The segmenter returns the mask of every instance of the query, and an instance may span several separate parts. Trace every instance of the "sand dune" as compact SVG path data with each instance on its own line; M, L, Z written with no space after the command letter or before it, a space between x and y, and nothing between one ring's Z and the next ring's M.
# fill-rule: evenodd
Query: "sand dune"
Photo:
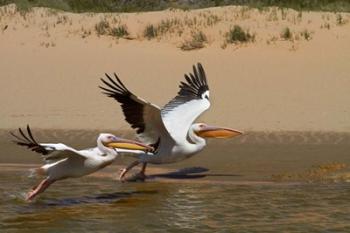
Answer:
M29 123L34 127L70 129L128 129L118 105L102 95L97 87L105 72L109 73L116 72L133 92L156 104L163 105L177 93L178 84L183 78L183 74L191 71L191 66L197 62L203 63L210 82L212 107L200 120L213 124L229 126L244 130L266 131L287 130L334 131L350 132L350 81L349 77L350 69L350 14L340 14L320 12L300 12L272 8L262 11L241 7L223 7L190 11L170 10L159 12L120 14L73 14L38 8L26 13L16 11L15 6L0 7L0 86L0 128L13 128ZM225 33L236 24L255 36L255 41L243 44L230 44L225 41ZM125 24L130 35L119 39L109 35L97 35L95 27L102 21L109 23L109 30ZM202 49L186 51L180 49L184 42L191 40L193 32L203 31L207 39ZM143 34L145 27L150 24L165 30L149 41ZM291 30L292 38L284 38L280 35L287 26Z

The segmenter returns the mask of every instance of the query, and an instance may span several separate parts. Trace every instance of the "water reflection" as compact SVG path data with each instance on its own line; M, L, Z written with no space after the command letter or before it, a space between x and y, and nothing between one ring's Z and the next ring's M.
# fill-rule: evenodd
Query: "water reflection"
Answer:
M335 184L318 184L252 185L245 185L229 183L224 184L192 182L181 183L164 183L154 182L121 184L104 178L89 177L84 180L75 180L57 185L31 204L7 194L22 192L24 187L28 187L28 181L22 180L17 187L12 185L22 173L17 171L5 179L1 179L0 226L1 232L82 232L92 231L97 232L191 232L195 231L206 232L283 232L288 228L288 232L320 232L320 229L327 229L330 233L340 229L350 229L350 223L348 215L350 211L350 184L345 183ZM7 177L0 170L0 177Z
M260 232L316 232L350 232L350 184L346 178L327 182L316 180L312 183L303 180L293 183L288 180L278 183L271 182L273 174L297 174L297 178L306 171L316 165L333 162L350 164L350 143L331 143L331 139L323 137L327 144L321 144L315 139L311 145L304 141L296 145L287 143L302 140L296 135L288 139L268 146L264 143L270 140L277 141L275 137L267 137L263 143L239 144L221 144L217 146L210 146L202 153L186 161L161 168L186 168L173 172L163 172L150 176L150 181L143 183L120 183L105 175L66 180L55 184L32 203L24 202L24 195L37 180L28 178L28 171L22 167L0 167L0 232L42 233L47 232L114 232ZM14 153L11 147L7 147L8 154L1 154L0 158L4 161L16 158L19 162L29 154ZM106 171L115 174L116 167Z
M157 194L157 190L152 191L150 190L148 191L137 191L121 192L107 193L89 196L86 196L74 198L66 198L58 200L52 199L54 200L46 200L43 204L49 207L50 206L70 206L86 204L109 203L120 201L131 197L135 195Z

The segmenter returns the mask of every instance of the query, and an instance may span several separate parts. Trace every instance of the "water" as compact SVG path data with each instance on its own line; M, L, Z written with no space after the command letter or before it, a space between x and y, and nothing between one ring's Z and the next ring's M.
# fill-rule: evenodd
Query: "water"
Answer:
M150 167L149 172L153 174L161 174L144 183L121 183L113 179L118 167L112 166L97 174L79 179L73 179L57 182L31 204L24 201L25 192L39 180L28 176L28 169L36 166L27 164L41 161L34 154L25 152L8 143L5 136L1 143L4 152L0 156L0 203L0 232L161 232L350 232L350 185L347 181L350 161L350 152L349 134L306 134L300 135L292 133L287 135L265 134L249 135L228 143L217 141L211 142L205 151L195 157L183 162L166 166ZM84 142L76 142L79 132L70 132L71 139L63 138L77 144L91 144L94 138L85 132ZM187 167L181 175L168 176L168 172ZM329 165L329 170L318 166L324 164ZM116 164L128 162L125 157ZM343 164L339 170L332 168L339 164ZM282 174L281 179L277 180L273 177ZM40 136L53 136L43 132Z

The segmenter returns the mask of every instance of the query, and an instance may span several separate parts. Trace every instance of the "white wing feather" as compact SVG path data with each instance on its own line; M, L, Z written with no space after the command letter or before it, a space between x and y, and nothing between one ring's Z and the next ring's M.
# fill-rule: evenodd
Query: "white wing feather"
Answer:
M18 129L19 135L17 135L11 132L11 135L15 138L14 142L18 145L27 147L29 149L42 155L44 161L50 163L54 160L74 156L78 158L82 158L84 159L88 156L83 149L81 152L64 144L60 143L38 143L34 138L30 128L27 124L26 133L20 128ZM59 153L53 153L57 151Z
M198 62L197 67L193 66L193 73L185 76L186 82L181 82L179 91L177 96L171 100L168 104L167 103L161 111L162 120L165 126L170 135L173 137L176 142L180 143L187 140L187 135L190 128L194 121L205 111L210 107L209 96L209 88L207 82L205 73L202 65Z
M188 131L191 126L196 119L205 111L210 107L210 102L206 99L194 99L179 105L175 107L170 111L163 114L162 115L163 122L169 134L173 137L176 142L183 142L187 137Z
M48 152L48 154L42 156L45 161L51 161L64 158L78 156L76 157L80 157L85 160L88 156L83 152L88 152L85 150L77 150L62 143L40 143L39 145L45 148Z

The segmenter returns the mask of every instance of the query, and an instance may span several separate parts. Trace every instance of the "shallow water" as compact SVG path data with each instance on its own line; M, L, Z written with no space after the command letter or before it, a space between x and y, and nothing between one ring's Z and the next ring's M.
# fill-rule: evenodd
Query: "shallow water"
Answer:
M190 173L189 176L156 176L144 183L120 183L112 178L117 168L112 165L99 175L62 181L55 184L30 204L24 201L25 192L39 180L34 177L28 177L31 165L9 164L0 164L0 232L219 232L350 232L350 183L333 179L303 179L307 176L295 176L301 179L292 180L275 181L272 175L284 173L293 173L302 174L312 167L332 162L350 164L350 144L347 135L334 134L326 136L316 135L319 140L311 140L315 135L292 137L287 135L282 136L259 134L227 143L211 142L204 152L184 162L161 167L154 173L167 174L172 169L178 169L196 166L201 168L183 170ZM19 162L34 163L41 161L33 154L22 151L3 140L2 145L6 152L0 155L1 162L15 163ZM116 163L127 163L125 157ZM339 172L347 174L347 167ZM326 177L331 177L329 173L320 173ZM92 139L88 139L84 144L89 144Z

